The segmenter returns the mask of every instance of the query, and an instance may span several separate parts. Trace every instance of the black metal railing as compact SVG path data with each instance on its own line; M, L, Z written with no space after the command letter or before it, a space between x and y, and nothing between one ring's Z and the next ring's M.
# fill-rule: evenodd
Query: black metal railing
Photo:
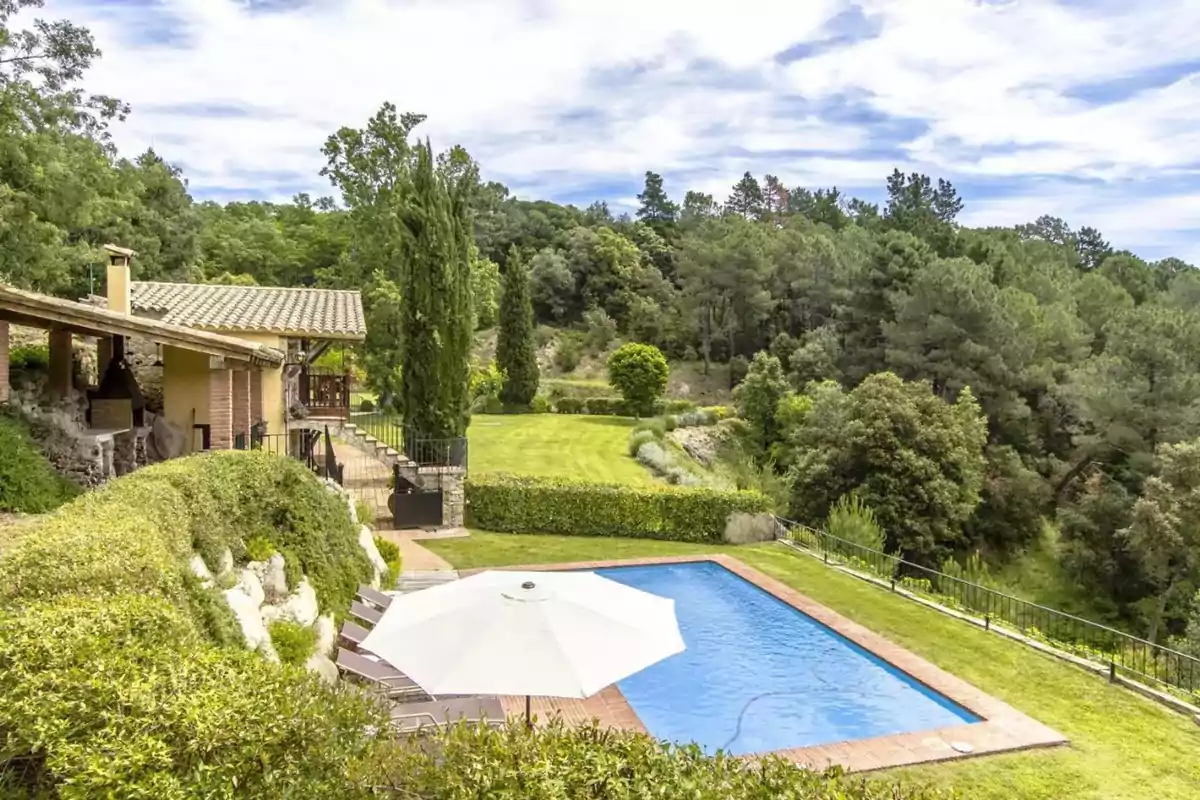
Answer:
M421 467L456 467L466 470L468 466L469 447L467 437L431 437L423 435L404 423L402 417L389 411L376 411L367 412L351 412L350 421L358 430L390 446Z
M1193 703L1200 701L1200 659L1095 622L1018 598L992 588L851 542L789 520L777 518L780 537L829 563L845 565L888 583L893 591L900 589L977 617L985 629L997 626L1009 629L1107 669L1112 680L1122 673L1138 681L1183 697Z
M328 428L324 430L300 429L278 434L265 434L256 424L251 430L249 438L243 432L236 435L234 441L234 449L262 451L293 458L303 463L318 476L332 479L342 484L344 475L344 465L337 462ZM319 445L323 435L325 444L323 451Z

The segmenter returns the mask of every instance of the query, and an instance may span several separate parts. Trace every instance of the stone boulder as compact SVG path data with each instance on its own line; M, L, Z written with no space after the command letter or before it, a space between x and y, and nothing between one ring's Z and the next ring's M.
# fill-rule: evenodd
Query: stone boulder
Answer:
M316 636L314 652L321 655L331 655L335 649L337 638L337 630L334 618L329 614L319 616L314 625Z
M329 685L335 685L339 679L339 671L335 663L326 655L319 653L315 653L305 662L305 668L315 673L320 677L322 681Z
M381 576L387 572L388 566L386 562L382 557L375 543L372 531L365 525L361 525L358 541L372 565L373 571L372 587L379 589Z
M258 578L264 590L266 602L275 602L285 597L288 593L286 578L284 557L278 553L274 553L266 562L250 562L247 566Z
M253 603L256 609L261 607L265 601L265 592L261 582L252 569L244 568L241 573L239 581L232 589L240 591L248 597Z
M259 650L266 642L269 646L270 637L258 606L250 596L239 587L235 587L224 591L225 600L234 614L240 626L248 650Z
M300 625L307 626L312 625L317 619L319 612L319 607L316 593L305 576L300 582L296 589L283 603L265 607L262 611L262 616L268 623L278 620L293 622Z
M231 577L234 569L234 560L231 552L229 548L225 548L220 557L217 570L217 579L224 580Z
M200 580L203 587L208 588L214 584L214 577L201 556L197 554L192 556L189 562L189 567L191 571Z

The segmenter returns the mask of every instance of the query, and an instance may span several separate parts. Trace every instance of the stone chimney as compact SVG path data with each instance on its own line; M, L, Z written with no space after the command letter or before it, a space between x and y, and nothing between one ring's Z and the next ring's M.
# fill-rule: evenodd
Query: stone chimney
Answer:
M126 314L132 314L131 289L131 274L130 267L131 259L137 254L132 250L110 244L106 244L103 249L109 254L110 262L107 268L107 276L106 286L108 310Z

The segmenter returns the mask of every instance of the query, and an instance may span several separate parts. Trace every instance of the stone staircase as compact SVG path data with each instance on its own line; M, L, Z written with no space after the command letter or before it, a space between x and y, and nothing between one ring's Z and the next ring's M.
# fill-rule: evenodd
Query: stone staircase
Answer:
M393 447L356 426L352 421L339 421L329 425L331 433L387 467L389 471L398 465L403 476L416 485L421 485L418 475L419 471L418 465Z
M397 593L408 593L417 591L450 582L459 579L459 573L454 570L424 570L422 571L404 571L400 574L396 588Z

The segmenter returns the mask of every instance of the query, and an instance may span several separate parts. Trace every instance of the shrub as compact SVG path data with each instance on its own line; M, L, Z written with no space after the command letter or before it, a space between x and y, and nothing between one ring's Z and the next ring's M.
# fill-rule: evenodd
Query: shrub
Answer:
M763 800L770 798L797 800L936 800L947 796L936 790L905 787L892 780L845 776L838 767L815 773L774 755L755 760L751 769L746 761L723 753L708 758L697 745L674 746L639 733L602 728L597 722L575 728L555 719L531 732L517 721L499 729L460 724L431 735L430 747L405 747L380 762L371 782L404 788L406 798L448 797L447 787L469 787L471 797L570 798L688 798L695 800ZM467 797L466 790L453 796Z
M355 501L355 515L360 524L370 525L374 522L375 510L373 505L360 499Z
M634 432L643 431L648 431L652 433L655 439L660 440L664 439L667 429L664 420L657 418L641 419L634 427Z
M669 399L663 402L662 409L663 413L672 414L678 414L691 411L696 408L695 403L689 400L677 399Z
M617 323L601 308L593 308L585 312L583 316L583 322L586 329L585 344L589 352L598 354L607 348L617 334Z
M363 398L359 404L359 410L362 412L371 412L375 410L375 404L370 398Z
M666 431L668 432L676 430L679 426L679 420L677 416L673 414L666 414L661 417Z
M188 616L161 598L123 593L100 598L65 596L0 611L0 725L5 731L5 762L22 768L7 770L0 787L22 796L129 797L366 797L346 780L347 767L368 756L377 743L362 734L364 726L382 724L382 713L351 692L326 689L316 677L299 670L282 668L244 650L212 647L196 630Z
M885 548L885 533L878 523L874 510L866 505L858 496L844 495L831 507L826 524L828 533L833 536L872 550L883 552Z
M25 423L13 414L0 411L0 474L0 511L27 513L43 513L54 509L79 493L78 487L58 475L32 439Z
M633 415L642 416L652 413L655 402L665 391L669 374L669 367L661 351L650 345L631 343L622 346L609 357L608 368L611 384L621 393Z
M247 556L247 543L259 535L286 557L289 585L302 572L308 575L324 610L340 617L347 612L359 583L370 578L371 569L342 500L326 490L299 461L259 451L220 451L163 462L123 477L75 500L56 514L31 526L30 534L0 559L0 603L76 592L93 595L128 592L159 596L184 607L189 601L183 578L193 551L199 553L214 571L226 546L239 561Z
M265 536L257 535L249 540L246 544L246 556L251 561L266 561L278 551Z
M749 361L743 356L733 356L729 361L730 388L734 388L742 382L748 373L749 369Z
M592 397L584 400L584 412L590 415L623 416L629 415L627 405L620 397Z
M656 441L651 441L640 446L636 454L638 462L660 475L665 475L672 466L672 461L664 445Z
M542 380L541 385L552 400L564 397L570 397L585 400L590 397L604 397L611 396L612 389L606 382L565 379L551 379Z
M557 413L564 414L577 414L582 413L584 401L580 399L572 397L560 397L555 404L555 409Z
M15 346L9 351L9 366L10 370L33 371L47 371L49 367L49 349L47 345L39 345L32 344Z
M550 412L550 400L544 395L539 394L534 397L530 405L530 412L536 414L544 414Z
M576 535L638 537L697 542L720 542L729 514L738 511L753 513L767 511L768 501L759 493L662 487L646 488L591 483L565 479L541 479L496 473L467 480L466 492L472 524L488 530L503 532L534 532Z
M373 538L377 548L388 568L387 574L381 578L381 582L384 587L390 589L396 586L400 574L402 562L399 547L391 541L377 535Z
M583 356L583 338L578 332L568 331L562 333L558 339L553 358L554 365L560 372L567 373L573 371L579 364Z
M628 449L630 457L636 457L640 447L644 444L657 441L657 438L652 430L636 430L630 434L628 442Z
M316 642L316 633L314 627L302 625L288 620L277 620L270 623L269 630L272 643L279 658L282 663L297 666L302 666L312 653Z

